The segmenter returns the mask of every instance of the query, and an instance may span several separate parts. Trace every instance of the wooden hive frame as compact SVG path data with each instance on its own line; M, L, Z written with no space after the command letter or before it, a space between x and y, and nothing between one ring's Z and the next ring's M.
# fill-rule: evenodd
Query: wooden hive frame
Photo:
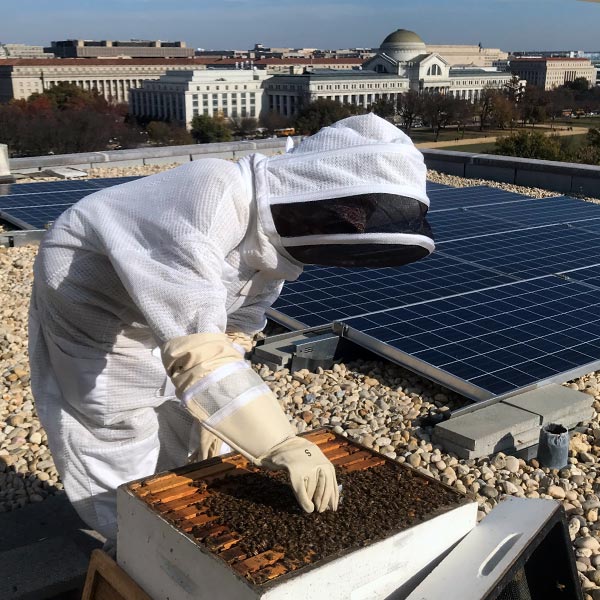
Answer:
M129 484L128 490L149 506L158 515L191 539L202 549L211 553L226 562L237 575L245 579L250 585L263 587L279 578L289 576L302 567L315 567L331 558L326 558L314 563L308 555L303 562L286 560L285 553L275 548L250 557L244 552L240 543L244 536L225 525L215 523L220 517L209 515L204 502L211 493L207 485L216 479L260 471L238 453L218 457L146 478ZM318 429L302 436L319 446L327 458L337 467L349 472L368 469L388 463L400 470L410 469L413 474L452 492L457 498L456 506L473 501L455 490L408 467L354 442L327 429ZM435 514L440 514L450 509L441 509Z

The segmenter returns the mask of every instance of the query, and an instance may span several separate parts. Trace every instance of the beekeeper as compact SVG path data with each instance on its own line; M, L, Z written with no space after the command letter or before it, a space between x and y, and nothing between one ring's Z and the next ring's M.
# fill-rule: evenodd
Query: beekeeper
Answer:
M425 189L426 171L422 155L398 128L372 114L347 118L316 133L285 154L268 158L258 153L235 162L215 159L198 160L162 173L98 191L64 212L44 238L35 265L29 329L32 387L37 409L68 497L84 521L108 538L116 537L116 488L122 483L184 464L199 446L203 459L218 452L222 441L267 469L287 469L298 504L307 512L337 509L338 493L334 468L315 444L296 436L273 393L244 359L254 335L265 326L265 311L279 296L284 280L295 280L307 264L375 267L403 265L432 253L435 244L425 218L429 203Z

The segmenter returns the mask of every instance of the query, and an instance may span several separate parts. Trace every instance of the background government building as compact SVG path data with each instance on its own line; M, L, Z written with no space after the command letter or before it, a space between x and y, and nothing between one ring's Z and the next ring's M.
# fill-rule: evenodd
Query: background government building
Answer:
M137 89L130 91L130 110L132 114L143 119L168 120L184 124L189 128L193 117L198 114L227 117L246 116L258 117L270 111L290 118L298 113L302 105L320 98L367 107L380 99L391 100L411 90L421 93L441 93L476 102L486 87L501 88L511 81L512 74L491 67L463 66L451 66L447 60L436 52L427 52L427 47L421 38L413 32L401 29L387 35L376 55L365 61L353 59L359 64L346 63L345 69L335 59L287 59L288 63L284 69L285 59L263 59L269 67L261 69L260 60L255 61L250 69L231 69L236 61L215 63L218 69L210 67L204 70L170 71L153 81L146 81ZM330 61L338 68L331 68Z
M361 69L335 72L315 69L299 75L276 75L265 82L266 103L269 109L285 116L294 116L303 102L309 102L322 98L366 106L380 99L391 99L410 90L422 93L434 92L450 95L475 102L486 87L501 88L512 80L511 73L488 67L450 65L449 61L436 52L429 52L425 43L415 32L399 29L386 37L375 56L364 62Z

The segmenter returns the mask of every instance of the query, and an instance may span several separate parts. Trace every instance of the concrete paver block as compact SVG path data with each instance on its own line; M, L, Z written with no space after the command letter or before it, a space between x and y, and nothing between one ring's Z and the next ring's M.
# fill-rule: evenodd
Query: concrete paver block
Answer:
M434 443L441 445L447 451L452 452L461 458L469 459L492 455L498 452L510 453L537 443L539 438L539 426L516 435L506 435L495 443L484 444L478 443L474 449L467 448L461 445L435 435L434 432Z
M80 178L87 177L88 173L84 170L74 168L70 167L54 167L46 169L46 173L51 176L55 176L62 179L75 179Z
M589 410L591 414L594 398L590 395L556 384L552 384L527 392L505 399L502 403L539 415L542 419L541 424L552 422L560 423L571 422L571 417Z
M517 438L519 434L540 426L542 421L538 415L507 404L497 403L452 419L435 426L435 437L460 445L469 450L473 450L486 447L494 447L502 441L509 442Z

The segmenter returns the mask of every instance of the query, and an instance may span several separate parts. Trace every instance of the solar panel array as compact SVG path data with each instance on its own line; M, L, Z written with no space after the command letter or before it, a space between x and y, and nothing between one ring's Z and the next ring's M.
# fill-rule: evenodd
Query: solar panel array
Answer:
M568 197L537 199L491 187L456 188L430 183L427 188L431 201L429 220L436 235L437 250L430 258L396 269L345 269L309 267L296 282L287 283L270 316L291 327L309 327L343 322L349 338L474 399L505 395L549 381L558 381L600 368L600 206ZM0 217L20 228L42 228L83 197L104 188L136 179L130 177L8 185L0 185Z
M428 219L436 236L436 253L421 261L395 269L342 269L311 267L295 282L287 283L270 316L291 327L317 326L335 322L344 323L347 337L476 400L507 395L551 381L561 381L600 368L600 205L566 197L536 199L495 188L480 186L469 188L428 188L431 205Z
M122 177L118 178L106 178L82 180L69 180L54 182L40 182L25 184L6 184L0 185L0 218L22 229L42 229L55 220L68 208L84 197L102 189L137 179L137 177Z

